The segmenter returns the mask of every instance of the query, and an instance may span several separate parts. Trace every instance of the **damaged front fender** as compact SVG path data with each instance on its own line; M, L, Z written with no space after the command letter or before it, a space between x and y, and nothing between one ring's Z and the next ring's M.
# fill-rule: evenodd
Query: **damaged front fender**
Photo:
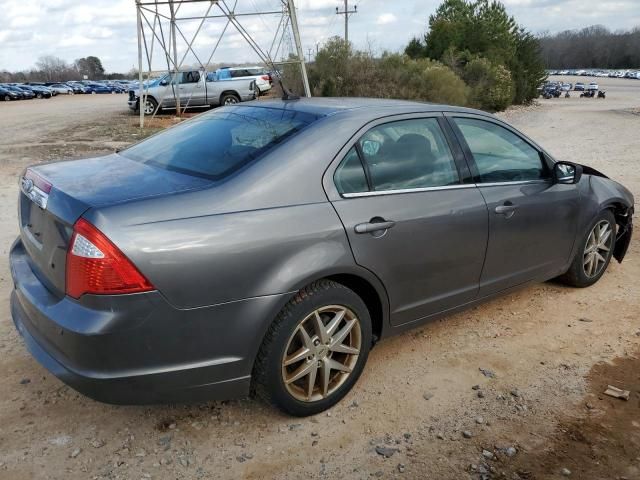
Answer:
M617 232L615 245L613 253L613 256L620 264L625 256L629 246L632 237L633 229L632 216L633 218L633 207L629 207L625 213L616 213L616 221L619 227Z

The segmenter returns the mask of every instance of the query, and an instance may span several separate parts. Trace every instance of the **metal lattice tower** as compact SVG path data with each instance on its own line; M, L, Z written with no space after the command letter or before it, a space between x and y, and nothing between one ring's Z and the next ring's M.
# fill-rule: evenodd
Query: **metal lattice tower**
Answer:
M140 90L140 126L144 126L144 111L142 107L146 101L144 88L145 72L147 80L154 72L154 62L162 61L163 71L177 74L184 65L186 59L190 56L194 57L199 69L207 71L223 38L231 30L235 30L264 64L270 67L280 77L279 70L275 67L287 64L296 64L300 66L305 95L309 98L310 92L303 52L301 45L294 0L280 0L278 10L248 12L236 11L238 0L135 0L137 13L139 86ZM265 16L280 16L278 26L268 45L263 45L255 39L245 24L250 19ZM210 40L208 56L197 55L194 44L207 28L209 22L216 21L224 20L224 26L219 34ZM174 87L172 81L172 91L176 104L176 112L179 116L189 106L188 101L181 103L179 90ZM184 13L187 4L203 9L196 14ZM284 55L285 49L291 50L291 37L296 45L294 55ZM186 21L198 27L191 33L184 26Z

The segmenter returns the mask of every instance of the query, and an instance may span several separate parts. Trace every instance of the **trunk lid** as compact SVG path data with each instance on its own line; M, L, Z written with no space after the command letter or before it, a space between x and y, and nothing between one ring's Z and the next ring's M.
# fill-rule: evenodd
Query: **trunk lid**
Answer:
M29 256L32 269L41 282L53 293L60 298L65 295L66 254L73 231L73 225L88 209L150 197L170 194L180 191L202 188L210 184L208 180L154 167L114 154L109 156L77 161L68 161L30 167L21 178L21 189L19 203L20 236L25 249Z

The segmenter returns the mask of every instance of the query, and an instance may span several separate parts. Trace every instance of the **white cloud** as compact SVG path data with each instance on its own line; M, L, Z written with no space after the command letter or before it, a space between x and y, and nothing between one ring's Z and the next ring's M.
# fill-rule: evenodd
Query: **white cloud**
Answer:
M380 15L379 15L376 22L379 25L384 25L396 22L397 20L397 16L392 13L384 13Z
M136 9L134 0L0 0L2 15L0 23L0 67L12 70L28 69L34 65L40 55L52 54L72 63L77 58L92 55L100 57L107 71L127 71L137 64ZM614 30L640 25L640 0L503 0L509 13L515 16L516 20L533 32L544 30L555 32L570 28L578 28L597 23ZM349 16L349 37L358 49L374 45L377 50L401 51L410 39L425 32L429 17L443 0L365 0L350 0L349 9L358 6L358 12ZM344 0L296 0L303 49L305 54L330 37L344 34L344 17L335 13L335 8L344 9ZM212 61L218 63L256 62L259 58L231 25L220 44ZM280 18L278 14L260 17L237 17L266 51L270 46ZM193 48L201 59L208 59L227 20L213 19L206 22ZM280 0L239 0L236 12L280 11ZM180 16L197 16L206 12L210 2L194 2L180 6ZM189 41L199 25L198 20L181 22L180 27ZM154 50L154 68L167 68L156 40ZM293 43L286 38L279 52L287 57ZM186 43L178 36L178 51L186 52ZM191 52L184 61L188 64L196 63ZM214 6L209 14L220 14L218 7ZM152 35L147 32L147 43L151 43ZM153 22L152 16L147 12L149 20Z

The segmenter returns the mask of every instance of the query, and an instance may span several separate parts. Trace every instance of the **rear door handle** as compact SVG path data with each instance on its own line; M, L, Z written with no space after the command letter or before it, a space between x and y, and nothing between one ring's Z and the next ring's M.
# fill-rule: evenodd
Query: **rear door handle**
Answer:
M396 223L393 221L379 221L375 222L371 222L358 224L355 227L355 233L361 234L370 233L383 230L387 230L395 226Z

